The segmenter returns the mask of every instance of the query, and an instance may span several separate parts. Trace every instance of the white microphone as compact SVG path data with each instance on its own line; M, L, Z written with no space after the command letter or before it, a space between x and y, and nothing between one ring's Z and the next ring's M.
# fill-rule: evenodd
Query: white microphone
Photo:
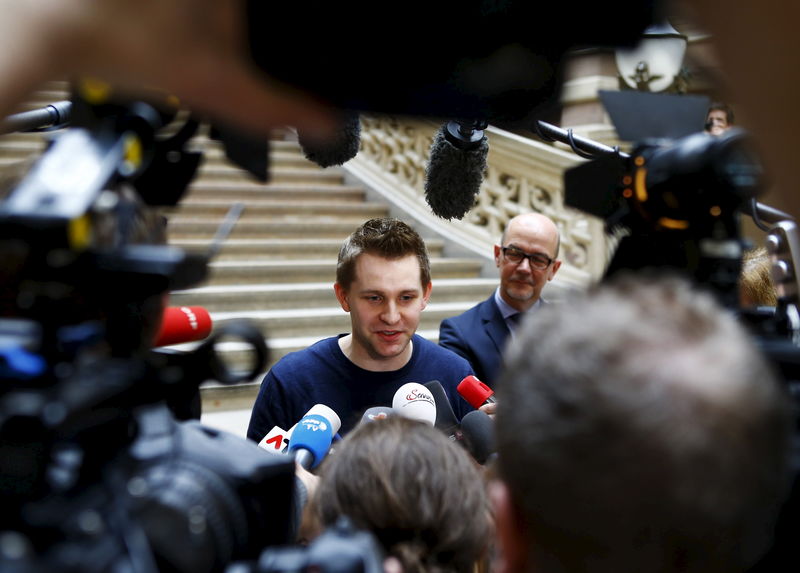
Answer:
M424 422L430 425L434 425L436 418L436 404L432 394L426 387L421 384L412 382L403 385L396 392L393 398L392 408L395 413L403 417Z
M332 434L335 435L341 427L341 420L335 411L329 407L323 404L316 404L310 408L304 417L311 415L318 415L324 417L330 424L332 428Z
M291 433L291 429L289 432L275 425L264 437L258 444L259 447L273 454L280 454L285 453L285 451L288 446Z

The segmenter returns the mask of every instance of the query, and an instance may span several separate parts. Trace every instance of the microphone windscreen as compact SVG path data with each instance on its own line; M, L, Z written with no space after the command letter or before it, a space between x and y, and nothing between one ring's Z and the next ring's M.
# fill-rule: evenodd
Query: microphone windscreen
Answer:
M474 149L462 150L452 144L446 137L447 123L437 131L431 146L426 170L425 191L426 200L434 214L443 219L461 219L474 207L487 165L488 142L485 136Z
M446 392L438 380L434 380L423 384L432 394L436 408L436 416L435 427L448 431L458 425L458 420L449 402Z
M204 339L209 335L212 329L212 321L208 311L204 307L192 306L182 306L180 307L169 307L165 309L162 318L161 327L153 346L157 347L185 343Z
M474 376L471 375L464 378L457 386L457 390L462 397L474 408L478 409L494 394L493 390Z
M306 158L324 168L345 163L357 155L360 145L360 135L361 131L359 113L352 111L344 111L341 119L340 126L334 137L322 140L304 132L299 128L297 129L298 141Z
M369 408L365 411L361 419L360 424L368 423L395 415L394 410L389 407L380 406Z
M291 453L300 450L305 450L311 453L313 461L307 469L315 468L322 460L331 446L333 435L332 428L329 422L322 416L316 414L307 415L298 422L292 433L289 445L289 452Z
M427 388L421 384L412 382L405 384L398 389L393 397L392 410L403 417L424 422L433 426L437 418L437 403L431 392Z
M462 442L475 460L481 465L485 464L490 455L496 452L494 422L491 417L484 412L479 410L475 410L466 414L461 421Z
M318 415L324 417L330 424L334 435L338 432L341 427L341 422L340 418L334 410L323 404L316 404L310 408L306 415Z

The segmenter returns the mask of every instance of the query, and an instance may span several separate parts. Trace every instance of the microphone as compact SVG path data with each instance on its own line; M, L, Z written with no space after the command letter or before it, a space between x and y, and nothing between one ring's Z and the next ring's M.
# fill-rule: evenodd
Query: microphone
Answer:
M325 416L308 412L294 427L289 444L289 453L295 453L295 459L304 469L309 470L318 466L326 454L331 445L334 433L331 425Z
M359 425L373 422L374 421L387 418L396 414L396 412L390 407L378 406L369 408L365 411L359 423Z
M467 450L479 464L484 465L491 455L496 452L494 427L494 423L491 417L484 412L479 410L475 410L466 414L463 418L460 426L463 438L462 442L465 446Z
M335 435L341 427L341 420L335 411L329 407L323 404L316 404L310 408L306 415L318 415L324 417L330 425L332 429L332 435Z
M153 345L155 347L165 346L201 340L207 337L212 329L212 321L208 311L204 307L194 306L183 306L166 308L163 314L160 330Z
M290 427L288 431L276 426L271 429L257 445L273 454L284 454L288 452L294 432L298 425L297 423ZM307 416L312 415L322 416L327 421L331 428L332 435L335 436L341 426L341 422L339 417L334 410L323 404L316 404L307 412L303 419Z
M471 375L464 378L457 386L457 391L473 408L478 409L485 404L496 403L493 390L474 376Z
M436 410L436 419L434 425L450 437L451 440L457 441L461 439L461 434L458 420L450 404L445 391L441 384L437 379L423 384L432 394Z
M437 401L426 387L418 383L411 382L403 385L397 390L393 398L392 410L403 417L420 421L433 426L437 419Z
M259 447L273 454L282 454L288 446L291 434L294 428L289 432L275 425L264 437L258 444Z
M475 204L487 165L488 143L483 131L489 123L483 121L467 121L455 120L444 124L434 137L429 154L429 160L426 170L425 197L434 214L443 219L462 219Z
M322 140L303 133L301 129L297 130L298 141L306 158L324 168L345 163L357 155L360 145L360 134L361 130L359 116L357 112L345 110L341 117L341 125L334 139Z

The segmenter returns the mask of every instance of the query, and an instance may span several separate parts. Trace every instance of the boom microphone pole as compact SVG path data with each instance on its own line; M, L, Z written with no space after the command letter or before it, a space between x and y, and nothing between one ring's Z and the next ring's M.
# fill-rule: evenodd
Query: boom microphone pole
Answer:
M48 129L57 129L61 127L65 127L69 122L72 109L72 102L68 100L64 100L46 106L46 107L10 115L0 122L0 135L15 132L38 131Z

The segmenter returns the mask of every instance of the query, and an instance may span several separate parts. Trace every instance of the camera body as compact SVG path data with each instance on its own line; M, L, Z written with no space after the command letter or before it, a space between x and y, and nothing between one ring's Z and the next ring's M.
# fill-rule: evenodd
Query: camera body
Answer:
M75 125L59 136L0 205L0 365L0 570L24 572L165 571L195 573L223 571L235 564L256 563L265 548L293 543L299 519L294 459L270 455L249 440L203 426L197 420L179 421L174 411L184 411L206 379L230 384L252 379L265 368L268 355L263 333L246 321L216 327L210 337L191 352L152 351L147 321L162 314L164 293L196 284L207 275L208 256L188 254L167 244L140 242L137 229L145 221L143 205L176 204L200 159L182 150L197 122L165 139L158 137L167 117L145 102L94 104L76 100ZM244 341L253 352L251 371L229 371L216 347L230 336ZM378 556L362 543L354 541L352 547L364 560Z

